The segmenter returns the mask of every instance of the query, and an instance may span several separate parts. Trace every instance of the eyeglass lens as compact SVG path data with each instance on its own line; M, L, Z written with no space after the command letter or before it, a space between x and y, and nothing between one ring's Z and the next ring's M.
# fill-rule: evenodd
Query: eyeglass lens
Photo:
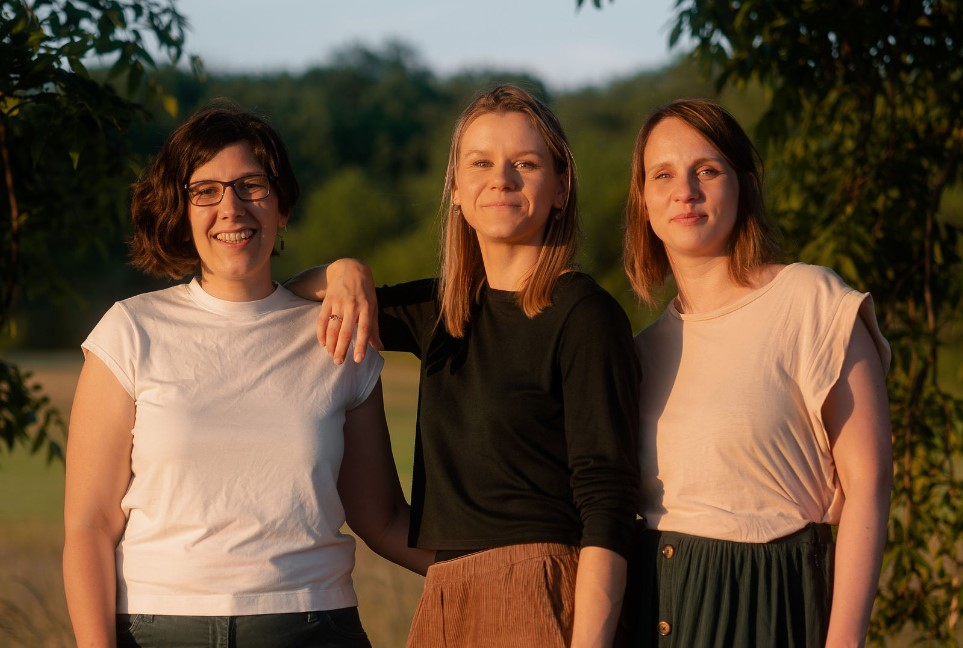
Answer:
M271 185L268 175L258 174L243 177L227 182L212 180L199 181L191 184L187 187L189 199L195 206L210 206L220 203L228 187L232 188L238 198L244 201L252 201L264 199L270 195Z

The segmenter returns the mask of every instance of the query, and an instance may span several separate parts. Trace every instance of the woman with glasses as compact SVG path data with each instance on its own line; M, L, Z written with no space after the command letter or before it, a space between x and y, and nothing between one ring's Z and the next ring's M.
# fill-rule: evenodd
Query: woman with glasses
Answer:
M149 274L177 279L193 274L190 282L115 303L83 344L85 358L71 414L66 476L64 576L69 609L78 645L119 646L228 645L241 647L370 646L359 619L351 578L355 540L339 531L345 521L381 555L423 574L432 555L407 548L408 510L393 464L384 415L380 382L381 359L374 353L362 363L337 366L317 344L311 330L320 307L295 296L271 280L271 256L300 193L282 140L265 119L224 104L202 110L175 130L133 188L132 264Z
M461 114L452 136L442 212L443 236L440 278L384 287L377 292L381 338L386 349L413 353L422 360L413 485L412 545L437 551L437 562L430 568L407 642L410 647L519 646L547 647L611 645L625 582L626 559L637 505L635 442L639 374L628 321L619 304L590 278L573 268L579 236L574 160L561 125L549 108L518 87L500 86L479 95ZM325 272L308 271L288 285L318 299L329 283L341 293L325 304L322 335L343 353L356 320L348 305L369 286L364 269L345 261ZM350 286L363 288L344 300L340 267Z

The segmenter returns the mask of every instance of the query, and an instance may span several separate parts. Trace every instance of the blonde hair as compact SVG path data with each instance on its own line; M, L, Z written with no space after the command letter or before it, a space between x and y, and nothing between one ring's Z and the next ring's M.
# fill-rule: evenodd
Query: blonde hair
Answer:
M633 153L628 201L626 209L626 231L624 239L624 268L637 296L646 303L655 305L654 290L664 282L671 269L664 245L652 230L644 197L645 177L644 152L653 128L669 117L679 119L705 137L737 172L739 191L736 221L727 246L729 274L737 284L748 285L752 268L777 261L782 254L777 232L766 216L762 193L764 169L761 157L748 136L732 115L715 102L701 99L679 99L655 110L645 121L638 134Z
M453 129L441 209L440 281L439 296L441 306L440 319L453 337L463 337L470 318L472 305L477 299L486 279L478 240L458 208L451 200L461 139L469 125L482 114L522 113L543 138L552 156L556 172L563 178L567 189L565 205L550 215L545 227L544 238L536 262L529 272L516 296L517 303L527 317L532 318L551 305L555 284L560 275L573 266L581 236L577 210L577 194L574 158L559 120L547 106L519 87L508 85L500 85L477 96L462 113Z

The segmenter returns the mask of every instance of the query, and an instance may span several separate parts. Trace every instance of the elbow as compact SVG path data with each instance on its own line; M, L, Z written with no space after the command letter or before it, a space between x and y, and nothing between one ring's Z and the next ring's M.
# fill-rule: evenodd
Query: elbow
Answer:
M891 454L886 454L880 462L878 468L873 476L874 489L878 498L884 499L888 508L894 483L894 466Z
M845 508L852 510L875 510L885 517L890 507L891 495L894 481L892 466L882 466L879 470L852 476L843 485L843 491L845 498Z
M347 516L346 521L354 533L372 550L381 555L388 545L392 530L404 512L398 506L386 508L375 514L369 510L360 516Z

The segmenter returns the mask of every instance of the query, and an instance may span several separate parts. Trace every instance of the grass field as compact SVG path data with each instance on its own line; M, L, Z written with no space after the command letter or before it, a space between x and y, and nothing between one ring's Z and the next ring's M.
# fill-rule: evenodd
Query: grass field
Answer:
M73 646L62 584L61 555L63 542L62 505L64 476L62 463L47 465L43 459L20 450L0 455L0 574L0 646L31 648ZM378 557L359 542L354 578L364 625L375 648L403 646L411 616L421 591L423 579ZM418 375L417 361L408 356L386 353L386 365L383 375L386 410L392 435L392 444L402 483L406 490L410 487ZM5 358L32 372L34 381L41 383L66 418L82 360L79 352L5 354Z

